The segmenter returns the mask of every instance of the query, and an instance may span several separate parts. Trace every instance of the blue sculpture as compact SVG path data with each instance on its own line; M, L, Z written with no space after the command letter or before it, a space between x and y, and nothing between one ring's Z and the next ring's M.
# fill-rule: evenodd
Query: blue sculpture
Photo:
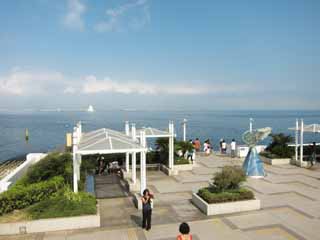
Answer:
M265 176L265 172L263 166L263 164L255 147L257 143L258 142L264 139L271 133L272 129L268 127L267 128L263 128L250 131L246 131L242 136L243 141L249 146L249 151L247 155L243 164L243 169L245 172L247 176L251 177L260 178Z

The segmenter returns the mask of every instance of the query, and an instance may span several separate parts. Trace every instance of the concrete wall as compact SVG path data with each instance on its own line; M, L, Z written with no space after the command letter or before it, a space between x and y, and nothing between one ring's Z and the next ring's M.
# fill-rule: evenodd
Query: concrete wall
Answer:
M0 181L0 193L5 191L20 178L25 174L29 167L37 162L46 156L47 156L47 154L41 153L28 153L26 157L26 161L25 161L20 165L4 178Z
M192 198L192 203L196 206L204 213L207 215L214 215L225 214L241 212L254 210L258 210L262 207L261 206L260 200L254 199L256 200L249 200L232 202L222 203L209 204L206 202L195 193L193 193Z
M45 219L30 221L21 222L13 223L4 223L0 224L0 235L8 235L19 234L32 233L52 231L71 230L76 229L87 228L100 227L100 216L99 212L95 215L90 215L73 217L59 218Z
M245 145L239 145L238 147L237 145L236 153L238 157L246 157L248 153L249 149L249 147ZM257 145L256 148L257 152L259 153L265 150L266 146L264 145Z

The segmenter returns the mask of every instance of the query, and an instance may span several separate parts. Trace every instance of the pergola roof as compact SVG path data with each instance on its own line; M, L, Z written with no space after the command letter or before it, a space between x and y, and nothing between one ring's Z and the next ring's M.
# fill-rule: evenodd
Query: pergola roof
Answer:
M311 124L309 125L304 125L303 130L305 132L307 132L320 133L320 124ZM301 131L301 126L299 126L297 130L295 127L292 127L288 129L290 130L296 130Z
M137 129L136 132L136 137L139 138L140 138L140 133L141 131L145 131L145 134L146 138L152 138L165 137L169 137L172 135L169 132L165 131L150 127L144 127L140 129Z
M137 152L146 151L146 149L141 146L138 141L134 141L131 137L129 137L122 133L111 129L102 128L91 132L82 133L78 146L77 153L84 154L93 154L97 153L102 154L116 153Z

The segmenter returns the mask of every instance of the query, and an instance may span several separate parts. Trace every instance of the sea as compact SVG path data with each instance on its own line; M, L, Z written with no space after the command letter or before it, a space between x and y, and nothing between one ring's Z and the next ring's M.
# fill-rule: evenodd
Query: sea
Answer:
M120 110L104 111L103 110L94 112L74 111L26 111L14 112L4 111L0 112L0 163L7 160L33 152L47 152L64 146L66 141L66 133L71 133L73 128L77 122L81 120L83 124L83 131L88 131L100 128L109 128L121 131L124 131L125 121L135 123L137 127L152 127L164 130L168 129L168 123L170 120L174 121L177 139L182 139L182 125L183 119L187 119L187 136L188 140L198 138L202 141L210 139L213 144L214 149L218 149L219 140L222 138L229 142L234 138L239 144L243 144L242 138L242 134L249 129L249 119L253 118L253 128L271 127L274 133L284 133L294 136L294 131L288 130L289 127L294 127L296 119L304 118L304 124L320 123L320 111L279 111L258 111L156 111ZM320 142L320 134L309 133L305 133L305 143L315 141ZM26 142L25 133L28 128L29 136L29 140ZM270 137L261 142L261 144L268 144Z

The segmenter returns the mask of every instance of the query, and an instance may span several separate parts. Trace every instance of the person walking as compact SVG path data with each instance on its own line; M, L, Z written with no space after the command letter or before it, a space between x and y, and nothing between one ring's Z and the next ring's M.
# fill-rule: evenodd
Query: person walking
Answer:
M193 156L194 148L194 143L192 139L189 140L189 142L191 146L192 144L193 148L190 152L188 149L186 153L187 159L187 160L191 160L192 164L193 162Z
M201 143L199 139L200 138L196 138L196 140L194 142L196 152L199 152L201 148Z
M221 138L219 142L220 153L222 154L223 152L222 147L223 139Z
M236 154L236 143L235 139L232 139L230 146L231 144L231 157L234 158Z
M148 232L151 228L151 222L153 203L153 199L154 197L147 188L143 191L143 195L141 199L142 203L142 228L147 230Z
M190 233L190 229L189 225L185 222L184 222L180 224L179 229L180 234L177 236L177 240L192 240L192 235Z
M224 139L222 142L222 153L225 154L226 154L227 149L227 145Z

